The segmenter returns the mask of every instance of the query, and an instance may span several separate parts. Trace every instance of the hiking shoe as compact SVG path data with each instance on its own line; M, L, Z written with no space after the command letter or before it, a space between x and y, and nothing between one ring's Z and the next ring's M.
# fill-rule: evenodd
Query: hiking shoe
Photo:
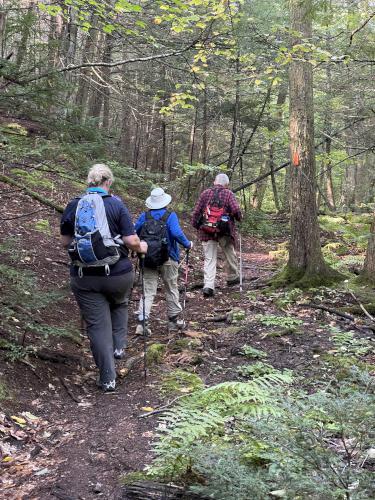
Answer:
M100 375L97 376L96 383L97 387L101 388L103 391L104 392L112 392L114 391L116 387L116 383L115 380L110 381L106 383L102 383L100 379Z
M142 322L138 322L135 333L136 336L143 336L144 332L143 331L143 324ZM146 336L150 336L151 334L151 330L148 325L148 323L146 320L145 327L145 334Z
M116 387L116 382L115 380L111 380L111 381L105 383L101 383L101 387L104 393L105 392L111 392L115 391Z
M206 297L212 297L214 294L214 290L210 288L203 288L203 295Z
M175 331L182 330L186 325L185 321L182 319L178 319L178 317L177 316L169 318L168 323L168 330L171 331Z
M114 358L118 360L119 360L123 359L125 354L124 349L115 349L114 352Z
M230 280L227 280L227 286L232 286L236 285L240 283L240 277L235 278Z

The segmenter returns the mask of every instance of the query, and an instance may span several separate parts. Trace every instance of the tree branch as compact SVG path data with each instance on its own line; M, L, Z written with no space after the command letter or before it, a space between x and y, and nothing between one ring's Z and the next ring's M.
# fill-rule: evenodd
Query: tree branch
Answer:
M350 38L349 45L350 46L351 46L353 41L353 37L366 26L375 15L375 11L370 14L370 15L359 27L352 31Z

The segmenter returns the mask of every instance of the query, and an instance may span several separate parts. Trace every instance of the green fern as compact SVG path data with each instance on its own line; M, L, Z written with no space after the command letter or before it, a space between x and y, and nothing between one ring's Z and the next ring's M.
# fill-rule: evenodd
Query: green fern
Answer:
M156 458L148 473L152 476L163 477L180 476L186 474L190 467L196 443L211 444L221 440L229 440L240 432L236 428L237 422L249 417L259 419L271 415L277 415L281 412L280 397L282 387L292 382L291 373L276 372L267 374L248 382L231 381L223 383L197 391L188 397L181 399L177 405L166 413L161 419L157 436L158 440L154 447ZM228 426L233 428L232 432L228 433Z

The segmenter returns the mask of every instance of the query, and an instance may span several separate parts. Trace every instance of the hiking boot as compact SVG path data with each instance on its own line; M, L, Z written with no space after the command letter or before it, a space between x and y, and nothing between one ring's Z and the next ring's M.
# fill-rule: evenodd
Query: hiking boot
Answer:
M182 330L186 325L185 321L182 319L178 319L178 316L176 316L168 319L168 331L175 331Z
M124 358L125 354L124 349L115 349L114 352L114 358L118 360L120 360Z
M135 333L136 336L143 336L144 332L143 331L143 322L138 322ZM148 327L148 323L146 320L145 327L145 334L146 336L150 336L151 334L151 330L149 326Z
M101 383L101 387L104 393L105 392L111 392L115 391L116 387L116 382L115 380L111 380L111 381L105 383Z
M101 388L103 391L104 392L112 392L114 391L116 387L116 383L115 380L110 381L106 383L102 383L100 379L100 375L97 376L96 383L97 387Z
M232 286L236 285L240 283L240 277L236 277L236 278L228 280L230 279L227 280L227 286Z
M214 294L214 290L210 288L203 288L203 295L206 297L212 297Z

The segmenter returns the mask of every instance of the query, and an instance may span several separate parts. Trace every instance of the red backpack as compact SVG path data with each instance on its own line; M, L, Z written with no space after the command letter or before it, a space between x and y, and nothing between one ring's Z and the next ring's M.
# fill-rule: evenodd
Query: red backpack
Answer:
M222 232L222 227L223 217L225 217L225 209L220 199L218 189L211 189L213 194L204 209L202 219L202 223L200 227L204 232L211 234Z

